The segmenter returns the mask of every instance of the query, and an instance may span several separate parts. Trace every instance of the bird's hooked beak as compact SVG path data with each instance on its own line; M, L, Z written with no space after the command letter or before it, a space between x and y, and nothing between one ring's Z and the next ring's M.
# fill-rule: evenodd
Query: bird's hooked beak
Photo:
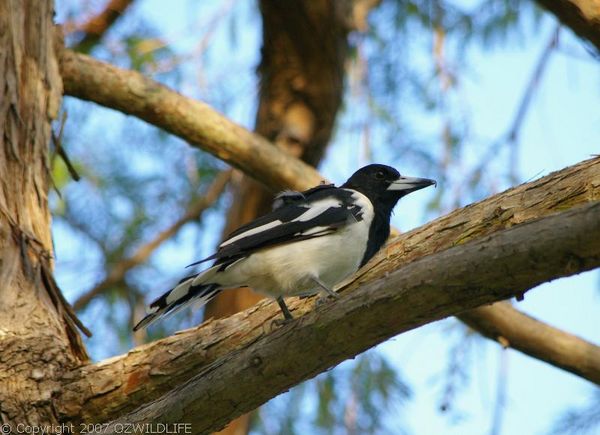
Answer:
M391 183L387 190L392 191L401 192L405 194L410 193L423 188L433 185L437 186L437 182L435 180L422 178L402 176L395 181Z

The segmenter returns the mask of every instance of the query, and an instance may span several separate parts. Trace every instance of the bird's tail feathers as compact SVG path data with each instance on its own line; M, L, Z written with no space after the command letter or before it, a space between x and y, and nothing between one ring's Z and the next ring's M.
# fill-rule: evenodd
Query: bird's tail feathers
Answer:
M172 289L168 291L151 303L148 310L148 314L132 329L135 331L150 325L160 318L166 316L171 315L186 307L193 302L197 302L200 307L210 301L221 289L218 283L207 283L199 282L202 275L193 275L183 279Z

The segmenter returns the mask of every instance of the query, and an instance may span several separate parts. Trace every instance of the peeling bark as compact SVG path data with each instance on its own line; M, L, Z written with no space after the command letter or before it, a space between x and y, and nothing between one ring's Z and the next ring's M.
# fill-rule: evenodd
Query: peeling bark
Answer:
M598 159L594 159L454 213L391 243L343 293L342 300L313 310L312 301L290 303L297 315L307 314L290 325L271 333L269 322L279 314L277 308L265 302L230 319L208 322L201 326L100 363L76 368L86 355L76 330L77 321L52 279L52 250L47 199L48 183L47 146L50 136L50 122L56 115L60 102L61 86L52 39L52 1L0 1L0 144L0 297L0 415L2 423L54 424L119 418L123 421L184 419L195 423L195 432L218 429L232 417L253 408L283 390L396 333L475 306L522 293L539 282L597 267L600 261L600 206L596 203L548 217L552 213L599 199ZM205 147L272 186L303 188L319 182L319 173L277 151L268 141L249 133L199 103L194 103L144 78L65 51L64 71L71 92L121 107ZM318 124L304 108L293 105L287 116L303 119L310 131ZM598 367L596 347L579 373L594 380L587 368ZM123 414L164 395L163 399L129 415ZM105 73L112 79L105 92L90 96L104 86ZM233 382L241 376L251 380L240 388ZM296 142L303 132L293 131L286 138ZM112 96L113 85L122 93ZM559 360L564 350L553 363L565 367ZM289 352L294 360L280 357ZM497 263L507 269L489 267ZM73 77L82 71L88 76Z
M0 2L0 299L0 417L1 423L55 424L59 421L51 402L60 388L59 380L63 372L78 365L86 356L76 328L77 321L52 278L52 246L47 196L49 176L47 153L51 132L50 121L56 117L62 96L62 85L53 43L53 1L6 0Z

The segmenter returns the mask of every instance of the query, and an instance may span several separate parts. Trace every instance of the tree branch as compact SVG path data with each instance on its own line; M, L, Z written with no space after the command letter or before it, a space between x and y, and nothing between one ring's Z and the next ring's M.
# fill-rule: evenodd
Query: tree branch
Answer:
M487 337L499 342L503 347L510 347L564 369L600 385L600 348L578 337L560 330L544 323L517 310L508 303L503 302L462 313L456 316L462 321Z
M563 24L570 28L580 37L592 43L595 47L599 55L600 53L600 0L536 0L540 5L555 15L559 20Z
M67 51L65 57L72 59L62 65L67 92L77 96L73 89L90 87L84 94L87 98L134 115L147 112L159 114L160 121L157 125L190 141L206 139L202 148L219 156L220 143L226 143L230 163L239 167L245 165L256 179L261 179L268 185L272 179L289 187L301 189L313 184L321 178L315 170L288 156L263 139L232 123L205 105L189 100L134 72L127 72ZM600 198L599 185L598 159L593 159L544 178L538 181L517 187L499 196L495 196L477 205L456 212L438 221L435 228L427 226L425 232L417 232L408 240L404 249L391 255L400 255L407 261L426 254L435 252L452 244L459 244L476 237L528 220L589 201ZM289 171L290 166L275 163L266 165L264 161L272 162L266 157L244 163L244 158L235 161L239 156L248 154L277 156L273 162L290 162L296 169ZM386 268L381 266L384 260L380 257L366 270L364 279L378 274ZM160 98L149 98L139 89L145 87L171 100L171 104L163 105ZM183 112L193 115L188 118L178 116L180 108L188 108ZM137 107L127 99L136 100L138 93L142 101ZM306 171L308 177L289 175ZM553 350L549 347L547 361L551 361ZM220 131L221 126L229 126L233 129ZM152 122L151 116L145 115L146 119ZM215 120L217 128L210 124Z
M571 210L496 232L492 235L450 248L399 267L403 263L391 262L388 276L357 286L355 282L343 290L339 300L306 312L310 303L293 304L301 309L302 317L290 324L271 333L255 333L263 328L263 317L245 312L222 321L221 339L238 341L234 349L203 368L189 381L177 387L159 399L129 414L120 416L114 423L163 423L190 422L195 433L206 433L222 427L233 418L258 406L295 385L397 334L478 306L518 295L545 281L600 267L600 201ZM238 329L239 322L245 324L244 335L240 340L231 334L231 330ZM195 332L203 331L201 325Z
M77 33L82 32L81 38L73 48L74 50L88 53L99 42L106 32L112 25L119 18L133 2L133 0L110 0L104 9L98 14L94 16L76 30Z
M158 234L154 239L138 248L134 254L123 259L113 266L112 270L107 274L106 278L91 289L79 297L72 306L76 310L80 310L86 307L89 302L112 286L121 282L124 278L126 273L131 269L146 261L154 251L164 242L176 234L180 228L189 222L199 218L205 210L209 207L218 199L225 188L230 178L231 170L226 170L218 175L203 196L190 204L182 217L175 222L168 228Z
M274 191L286 188L305 189L320 183L323 179L314 168L281 151L264 138L251 132L226 118L204 103L186 97L136 72L122 69L69 50L63 50L60 65L66 94L103 105L137 117L182 138L194 146L212 154L244 172Z
M275 307L263 309L266 304L262 303L232 318L206 322L201 326L135 349L123 356L95 365L89 365L71 373L63 386L63 395L57 399L57 407L67 420L91 421L107 421L115 418L161 396L175 386L187 382L207 366L221 357L234 351L241 340L249 343L263 335L268 327L263 326L279 315ZM370 282L384 277L397 267L416 261L420 258L464 243L470 240L485 237L494 232L585 203L600 199L600 158L595 158L510 190L459 210L402 235L387 246L367 265L355 280L359 284ZM308 311L311 304L290 304L298 310ZM230 338L224 339L224 330Z

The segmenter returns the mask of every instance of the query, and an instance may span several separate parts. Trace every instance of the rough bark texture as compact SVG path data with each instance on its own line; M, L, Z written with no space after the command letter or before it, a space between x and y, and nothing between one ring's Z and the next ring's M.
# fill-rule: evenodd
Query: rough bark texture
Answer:
M578 337L543 323L532 317L518 311L505 301L488 307L483 307L463 313L457 316L461 320L489 338L499 342L504 347L511 347L544 361L550 360L555 365L600 385L600 347L590 346L588 342Z
M292 304L297 314L308 314L282 329L268 334L268 320L279 316L277 308L264 303L230 319L210 322L196 329L135 350L124 356L72 370L85 355L75 328L76 321L52 279L51 246L47 200L48 172L46 156L51 122L60 104L60 83L52 41L52 1L0 1L0 145L0 279L0 319L0 415L2 422L40 424L122 417L122 413L180 386L163 399L126 419L155 415L156 421L181 418L198 423L194 430L200 432L221 427L232 416L245 412L292 385L396 333L476 305L518 294L539 282L599 266L599 205L595 204L522 226L521 222L599 197L598 159L545 180L543 184L515 189L496 199L497 203L487 203L433 223L427 234L417 230L387 247L388 261L376 260L359 281L369 283L356 290L346 290L341 301L312 310L312 301ZM222 137L206 146L254 174L270 176L264 180L269 186L306 188L321 179L317 173L275 151L268 142L243 130L211 111L133 74L123 82L116 76L113 84L125 92L115 99L103 92L99 98L112 103L125 94L124 112L132 108L152 122L175 128L173 132L199 140ZM75 87L77 93L95 93L105 85L102 74L88 91ZM292 165L272 171L262 169L265 161ZM535 196L527 191L542 188L546 183L550 193ZM303 364L280 358L284 349ZM251 380L241 388L233 380L240 376ZM164 95L173 105L161 113ZM512 273L488 266L493 263L503 265ZM590 379L593 375L583 365L580 371ZM79 56L80 67L90 60ZM397 267L398 271L375 281ZM197 113L206 115L198 124ZM519 224L501 233L497 230ZM590 170L584 180L577 177ZM587 368L599 365L591 360ZM418 258L433 251L432 257ZM586 357L598 355L596 349ZM483 240L479 236L494 233Z
M277 306L263 302L229 319L206 322L201 326L135 349L123 356L98 364L85 366L70 373L64 384L64 393L56 405L67 421L105 421L116 418L151 400L156 399L177 385L186 383L220 358L230 354L244 343L250 343L268 333L271 320L280 316ZM509 227L592 201L600 199L600 157L565 169L464 208L399 237L363 268L366 274L359 278L360 283L382 278L397 268L428 254L446 249ZM298 317L312 309L313 301L289 303ZM350 343L345 343L330 351L342 354ZM418 302L424 305L437 305L432 298ZM365 328L371 330L380 327L375 325ZM296 323L303 324L304 317ZM392 314L397 308L389 308ZM538 273L537 267L530 272ZM305 361L300 357L294 361ZM336 305L345 303L337 300Z
M538 3L551 12L558 18L561 23L569 27L580 37L592 43L595 47L599 55L600 53L600 0L537 0Z
M275 150L273 154L277 156L274 165L262 165L262 159L256 160L249 165L254 169L253 176L263 180L268 184L272 179L281 180L283 185L289 183L288 187L301 189L313 184L321 179L314 170L306 166L300 169L303 165L297 166L298 170L296 174L307 174L303 176L289 176L289 166L281 167L277 162L287 161L296 164L296 160L288 158ZM116 86L107 92L113 95L108 97L102 96L103 89L95 89L93 80L87 84L92 86L87 93L87 98L114 107L112 103L123 98L133 98L126 86L119 87L120 81L119 77L111 77L111 74L118 76L119 70L107 67L106 71L98 70L99 78L95 85L101 84L105 87ZM200 120L200 128L207 128L203 137L208 141L216 141L218 145L223 140L218 129L212 131L217 133L217 137L211 137L210 127L202 123L201 112L196 112L196 115L189 119L178 117L173 117L163 114L161 120L165 123L168 130L177 132L186 139L194 138L193 132L197 121ZM485 212L489 214L483 222L479 221L480 227L469 225L465 222L459 223L457 229L463 231L463 235L470 236L476 236L479 232L492 231L502 225L503 214L496 216L498 222L494 221L494 207ZM569 192L569 187L563 187L564 192L572 197L566 199L562 198L557 204L550 202L542 206L548 206L547 211L551 211L561 206L561 200L565 206L569 207L580 201L589 200L589 195L597 195L597 187L590 190L588 186L573 188L573 192ZM257 149L262 153L264 149L255 148L252 141L244 141L244 133L240 135L225 135L225 141L231 152L230 158L234 160L238 158L237 151L242 150L242 155L245 153L254 154ZM75 58L74 68L65 79L68 81L89 80L88 74L78 75L76 69L82 65L77 63L84 58ZM146 107L143 111L160 110L158 104L159 100L147 99L145 95L139 95ZM129 113L130 102L117 101L117 108ZM139 75L126 73L125 82L132 78L134 85L141 83ZM518 215L518 210L516 215L505 221L504 224L511 224ZM530 218L536 214L532 209L526 215ZM210 151L212 146L210 142L204 147ZM513 198L508 203L513 205L517 199ZM87 58L86 62L93 63L95 62ZM213 116L215 112L208 112L209 116ZM239 165L243 164L243 159L239 159ZM174 95L167 92L166 96L170 97ZM107 72L108 76L102 76L103 72ZM187 132L192 132L191 136L186 136ZM223 118L215 117L221 122ZM282 188L278 184L275 189ZM244 149L251 147L250 151ZM577 178L576 182L582 181Z
M0 299L0 419L2 423L52 424L58 422L52 403L53 396L59 391L59 379L64 371L80 364L77 356L84 358L85 354L69 310L52 278L52 246L47 196L49 176L47 153L51 132L50 122L57 114L62 96L62 89L53 42L53 1L4 0L0 2Z
M306 312L307 304L302 304L302 317L287 325L268 334L263 333L264 324L254 322L254 316L243 313L215 322L219 325L235 327L236 322L247 323L243 337L232 335L227 327L223 338L238 340L237 347L205 367L196 376L155 401L127 415L121 415L116 423L160 422L165 423L190 422L195 433L206 433L222 427L234 417L252 409L293 386L397 334L436 320L485 304L519 295L542 282L600 267L600 201L530 222L524 223L416 260L401 267L397 261L392 263L395 270L387 276L356 288L356 283L344 289L339 300ZM196 330L200 336L202 326Z

